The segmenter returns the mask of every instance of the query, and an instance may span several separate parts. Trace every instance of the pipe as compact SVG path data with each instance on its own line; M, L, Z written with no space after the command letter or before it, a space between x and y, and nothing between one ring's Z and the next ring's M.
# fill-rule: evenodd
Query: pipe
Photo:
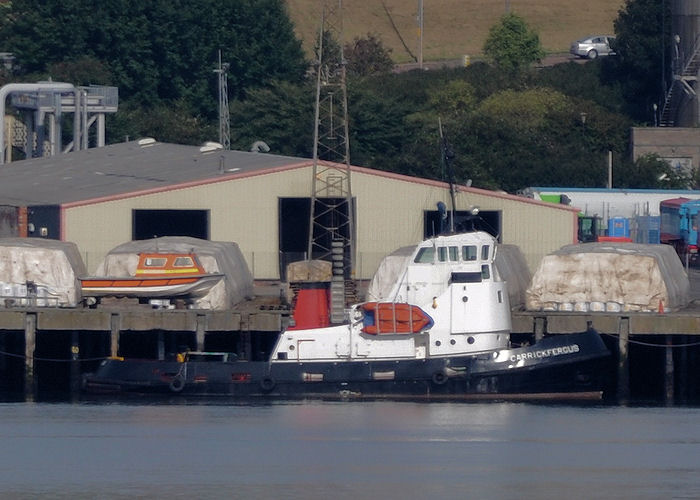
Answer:
M65 93L72 93L77 104L77 95L75 87L71 84L58 82L41 82L32 84L20 83L13 83L5 85L0 89L0 165L5 163L5 109L6 99L11 93L20 92L38 92L41 90L48 90L56 92L61 91Z

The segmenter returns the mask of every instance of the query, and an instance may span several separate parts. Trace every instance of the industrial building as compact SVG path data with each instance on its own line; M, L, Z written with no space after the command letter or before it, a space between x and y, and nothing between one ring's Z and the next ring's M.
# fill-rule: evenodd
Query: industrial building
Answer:
M311 159L226 150L211 144L201 147L161 143L149 138L55 156L14 162L0 168L0 235L59 239L77 243L89 272L93 272L109 250L126 241L173 235L184 235L219 241L234 241L239 245L256 280L283 280L287 263L306 258L313 163ZM441 218L437 205L439 201L451 208L449 184L355 166L351 169L356 228L356 257L354 273L357 279L370 279L384 255L400 247L410 245L440 230ZM576 241L577 209L472 187L456 186L455 221L464 220L475 206L485 221L481 227L497 235L501 242L520 246L532 270L545 254ZM331 198L338 195L330 190L323 195Z

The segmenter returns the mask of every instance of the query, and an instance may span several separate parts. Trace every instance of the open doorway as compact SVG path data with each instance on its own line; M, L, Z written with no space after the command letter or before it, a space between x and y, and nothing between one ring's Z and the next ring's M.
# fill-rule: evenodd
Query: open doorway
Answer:
M206 240L210 239L210 210L173 210L169 209L157 210L136 209L132 211L132 240L140 240L166 236L188 236Z

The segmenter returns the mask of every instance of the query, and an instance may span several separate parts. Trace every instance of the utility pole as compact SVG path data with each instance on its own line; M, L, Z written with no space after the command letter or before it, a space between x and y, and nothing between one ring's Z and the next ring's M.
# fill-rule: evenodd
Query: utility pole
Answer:
M350 172L346 74L345 61L343 55L342 18L342 0L321 0L322 12L318 43L317 73L311 204L307 259L331 260L332 264L330 323L341 323L344 319L346 281L351 284L354 280L355 244L355 227Z
M424 25L423 8L423 0L418 0L418 14L417 18L418 22L418 29L419 47L418 54L419 64L419 68L422 69L423 67L423 29Z
M229 63L222 63L221 49L218 52L218 67L214 71L218 76L218 84L219 98L218 102L219 108L219 142L225 150L230 150L230 121L227 84L227 72L229 68Z

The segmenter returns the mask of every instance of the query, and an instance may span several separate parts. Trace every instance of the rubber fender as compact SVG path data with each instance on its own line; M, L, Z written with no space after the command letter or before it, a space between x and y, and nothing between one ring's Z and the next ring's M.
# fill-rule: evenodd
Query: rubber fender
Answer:
M182 391L183 390L185 386L185 382L184 378L183 378L179 376L173 378L169 384L169 389L173 392L177 393Z
M437 385L443 385L448 381L448 377L444 371L437 371L433 373L432 378L432 382Z
M262 391L267 393L268 392L272 391L276 385L276 383L273 378L269 377L264 377L260 382L260 387Z

